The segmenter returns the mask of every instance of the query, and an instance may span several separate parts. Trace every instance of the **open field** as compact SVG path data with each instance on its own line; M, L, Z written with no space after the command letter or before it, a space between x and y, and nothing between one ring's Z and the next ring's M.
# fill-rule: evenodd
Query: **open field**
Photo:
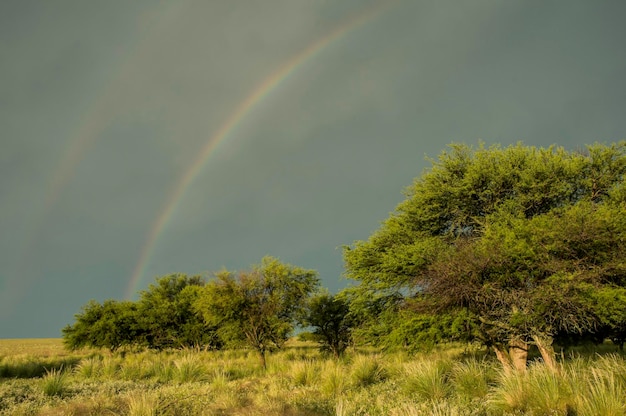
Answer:
M99 351L66 352L59 340L0 340L0 414L7 415L332 415L523 415L624 415L626 399L626 359L611 350L602 354L588 351L561 358L558 373L551 373L539 362L531 363L526 374L503 374L495 361L478 350L472 352L454 347L410 356L403 353L382 354L372 351L349 351L341 362L320 355L314 345L292 340L284 350L268 356L268 370L263 370L255 353L247 350L139 352L111 354Z

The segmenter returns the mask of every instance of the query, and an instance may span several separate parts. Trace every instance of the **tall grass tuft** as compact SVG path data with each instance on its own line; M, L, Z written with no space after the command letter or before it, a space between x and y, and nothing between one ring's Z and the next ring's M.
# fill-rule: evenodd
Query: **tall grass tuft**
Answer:
M44 395L49 396L62 396L66 392L67 388L67 377L66 373L62 370L52 369L46 373L46 374L42 379L42 388Z
M305 360L303 361L296 361L292 363L290 373L293 379L293 383L297 386L310 386L314 384L319 378L320 369L318 365L311 360Z
M455 363L452 368L450 379L456 393L459 397L467 399L482 399L486 397L489 392L490 386L494 379L495 375L491 366L484 361L479 361L475 359L470 359L466 361Z
M153 375L150 359L144 354L128 355L120 365L119 374L122 379L131 381L149 378Z
M497 385L493 390L490 401L490 406L505 413L523 414L528 411L531 394L530 387L524 373L513 372L509 373L501 371L499 375Z
M623 416L626 412L626 400L625 385L618 379L622 376L618 376L612 371L608 371L602 368L593 368L585 386L586 392L578 395L578 416L590 416L594 415L613 416Z
M130 381L139 380L144 378L141 366L137 363L125 363L120 366L119 375L121 379Z
M417 396L420 400L433 401L439 401L445 399L451 394L452 390L451 386L448 381L450 373L450 362L439 360L434 361L421 361L410 363L405 365L403 386L406 393Z
M321 387L321 391L325 394L332 397L338 397L342 395L347 388L346 377L345 375L346 371L345 367L341 364L333 360L325 362L320 371Z
M534 414L570 415L574 406L573 403L574 398L571 386L567 379L563 377L564 372L561 366L557 372L551 370L543 364L538 363L533 365L529 368L527 376L530 390L530 400L529 407Z
M602 356L597 356L594 367L604 372L604 374L611 374L615 377L615 381L619 383L623 386L626 386L626 360L622 356L615 354L609 354Z
M228 373L224 370L220 368L221 369L214 369L213 372L210 385L212 389L216 391L225 390L228 386L229 380L230 382Z
M159 405L157 397L153 394L148 393L144 392L140 392L129 395L128 400L128 416L156 416L157 414Z
M373 356L357 355L354 359L351 366L350 380L352 385L356 387L367 387L385 380L387 377L387 371L381 363L379 357Z
M506 413L527 413L541 415L568 415L573 414L575 407L575 398L571 380L568 379L564 368L560 366L558 371L553 371L540 362L530 366L527 372L523 373L519 372L508 374L501 373L498 385L494 389L491 402L494 407Z
M99 375L106 379L113 379L117 378L117 373L120 367L120 360L110 357L106 357L101 361L100 366Z
M155 378L157 382L162 383L167 383L174 379L174 368L169 362L165 361L154 360L150 364L147 371Z
M84 378L94 378L98 376L98 370L100 366L100 360L94 357L89 357L91 358L86 358L80 361L78 365L76 366L75 371L76 374Z
M174 361L176 369L174 373L174 378L177 382L181 383L196 382L205 380L207 377L205 370L201 363L191 355L187 355L178 360Z

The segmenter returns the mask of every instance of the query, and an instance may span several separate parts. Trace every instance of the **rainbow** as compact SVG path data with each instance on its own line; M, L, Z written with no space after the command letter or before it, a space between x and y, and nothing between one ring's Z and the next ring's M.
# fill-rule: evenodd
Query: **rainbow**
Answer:
M5 287L0 292L0 316L6 316L12 311L15 305L33 283L33 277L22 272L27 269L32 252L51 209L55 207L64 190L75 176L77 169L85 156L97 141L99 136L119 114L119 94L123 87L131 81L135 67L146 60L147 56L159 47L159 36L168 26L168 20L179 15L181 11L181 2L161 3L142 12L138 20L150 20L156 22L140 33L140 37L136 44L125 52L122 48L118 51L124 55L112 67L114 74L85 112L82 118L83 121L67 140L65 146L66 150L49 180L43 200L21 242L20 255L18 262L20 272L5 281Z
M353 30L370 21L389 6L390 2L384 2L378 5L367 9L354 17L348 19L327 35L316 41L294 56L266 78L239 104L227 119L208 140L193 163L183 175L167 199L150 230L143 246L137 263L133 270L125 295L128 300L138 289L142 278L148 265L155 246L160 236L175 212L189 187L207 163L211 155L214 154L220 143L227 138L258 103L306 62L312 59L321 51Z

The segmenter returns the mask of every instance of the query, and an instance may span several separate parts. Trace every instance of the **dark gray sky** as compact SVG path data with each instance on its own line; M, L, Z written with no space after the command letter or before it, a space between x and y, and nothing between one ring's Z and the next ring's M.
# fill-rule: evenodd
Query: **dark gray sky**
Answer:
M253 106L226 137L186 191L156 241L137 288L144 290L155 277L175 272L195 273L246 268L268 254L293 264L318 270L325 286L334 291L348 284L342 274L341 246L369 236L403 198L402 190L429 165L424 156L435 157L451 142L524 143L537 146L562 145L572 149L597 141L607 143L626 138L626 55L624 51L626 3L622 1L405 1L392 2L371 18L321 48ZM144 246L172 192L210 138L262 82L311 45L384 2L369 1L275 0L85 1L3 0L0 4L0 337L55 337L88 300L123 299Z

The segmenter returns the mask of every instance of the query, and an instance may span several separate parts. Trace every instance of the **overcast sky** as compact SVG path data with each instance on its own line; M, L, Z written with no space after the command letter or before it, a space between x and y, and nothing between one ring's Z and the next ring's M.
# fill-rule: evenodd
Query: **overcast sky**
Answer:
M4 0L0 2L0 338L60 336L60 331L88 300L120 299L145 288L157 277L174 272L204 274L224 268L244 269L270 254L292 264L317 270L325 286L335 291L349 284L342 276L341 246L369 236L403 198L402 190L430 164L424 157L436 157L450 142L548 145L557 144L573 149L595 141L608 143L626 138L626 24L625 1L448 1L182 0L174 1ZM196 173L161 226L158 222L204 147L235 115L236 120ZM278 73L275 84L262 89ZM130 283L136 269L136 286Z

